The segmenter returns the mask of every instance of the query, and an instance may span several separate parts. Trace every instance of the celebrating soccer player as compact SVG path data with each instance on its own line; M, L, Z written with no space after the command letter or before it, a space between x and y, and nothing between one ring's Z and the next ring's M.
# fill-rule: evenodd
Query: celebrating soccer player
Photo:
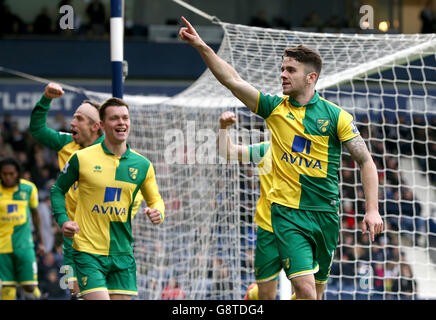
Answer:
M38 206L38 191L35 185L31 182L20 178L21 174L20 164L14 159L9 158L0 161L0 268L1 300L15 300L16 296L16 285L19 284L24 288L24 299L39 299L41 294L38 287L37 266L33 240L30 222L30 212L38 240L38 254L44 254L44 249L39 217Z
M128 106L122 99L110 98L101 105L99 112L102 127L105 132L104 141L76 152L71 156L51 190L51 198L54 216L66 237L73 238L73 254L81 296L90 300L127 299L137 294L136 265L132 245L133 241L131 220L134 200L137 193L141 192L148 205L144 210L153 224L161 224L164 218L164 203L159 193L153 166L149 160L131 149L127 141L130 130L130 118ZM76 181L80 184L73 222L69 217L65 205L65 194Z
M34 138L40 143L57 152L60 171L62 170L69 157L75 152L89 146L102 142L104 138L103 130L100 126L99 107L98 103L88 100L84 100L74 113L73 118L70 124L72 133L60 132L47 127L46 121L52 99L60 98L64 93L62 87L56 83L49 83L46 87L43 95L33 110L31 116L29 129ZM79 290L75 273L75 267L72 255L72 239L65 237L63 239L63 263L66 267L66 281L73 284L70 289L72 299L77 299ZM76 205L78 190L78 186L76 183L69 191L66 196L66 202L67 212L70 220L74 220L74 213ZM133 212L136 213L140 206L142 201L142 197L139 193L135 203Z
M371 238L383 231L383 222L378 211L378 181L377 170L364 141L360 135L351 115L341 108L319 96L315 86L321 71L322 61L318 53L302 45L285 49L282 61L282 71L280 75L284 97L265 95L240 77L236 70L221 58L204 42L190 23L182 17L185 26L180 29L179 37L197 50L208 67L220 83L226 87L253 112L264 118L272 136L271 142L273 169L272 187L267 196L271 204L271 220L274 233L277 242L283 269L290 280L297 299L321 299L327 282L339 235L339 196L338 173L343 144L360 167L366 202L366 211L362 225L363 232L369 230Z
M229 127L237 121L234 112L226 111L219 118L220 125L219 144L219 154L226 159L236 159L245 163L249 161L257 164L259 169L260 191L260 196L257 203L254 220L257 225L257 235L255 257L255 263L254 261L256 283L251 284L248 288L244 300L274 300L276 296L277 286L277 278L282 268L278 250L274 237L271 221L271 213L270 204L267 198L267 194L271 186L272 175L270 142L248 145L238 145L233 143L230 138Z

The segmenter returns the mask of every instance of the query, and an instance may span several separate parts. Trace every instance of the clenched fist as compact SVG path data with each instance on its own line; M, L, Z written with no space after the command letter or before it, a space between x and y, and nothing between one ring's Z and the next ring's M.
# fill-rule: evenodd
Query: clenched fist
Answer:
M230 111L227 111L222 114L221 115L219 119L220 123L220 127L221 129L225 129L236 122L236 117L234 113Z
M61 97L64 93L64 92L62 88L59 84L55 83L49 83L46 87L44 93L44 95L46 98L53 99Z

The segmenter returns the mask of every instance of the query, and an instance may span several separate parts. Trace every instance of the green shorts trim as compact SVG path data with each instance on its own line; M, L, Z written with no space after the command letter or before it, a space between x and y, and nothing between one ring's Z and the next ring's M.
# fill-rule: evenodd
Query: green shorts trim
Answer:
M274 202L271 207L272 226L276 237L283 269L289 279L299 276L310 274L315 274L315 279L316 283L325 283L328 279L332 262L338 241L339 233L339 215L336 213L295 209L283 206Z
M81 295L98 291L107 291L111 294L116 294L137 295L136 262L133 254L123 255L99 255L83 252L73 249L73 255L76 268L76 274Z
M0 277L2 285L14 285L18 284L27 285L38 285L38 273L35 252L32 246L27 248L16 249L13 253L4 253L0 254Z
M275 237L274 233L266 230L258 226L257 231L257 235L255 257L255 263L254 261L256 282L265 282L269 281L276 280L282 268L278 248Z

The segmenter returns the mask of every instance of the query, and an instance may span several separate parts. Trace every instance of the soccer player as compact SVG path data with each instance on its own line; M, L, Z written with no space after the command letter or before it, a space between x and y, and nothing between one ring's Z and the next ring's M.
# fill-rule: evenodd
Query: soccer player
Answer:
M376 166L350 114L336 105L320 97L315 87L322 67L322 60L318 53L302 45L284 50L280 75L284 97L265 95L239 76L235 69L216 54L201 38L189 22L182 16L185 26L180 28L179 37L196 49L210 70L221 84L228 88L239 100L253 112L264 118L272 136L271 141L273 173L272 186L267 197L271 204L271 221L278 246L283 269L290 280L297 299L321 299L327 282L339 235L339 197L338 172L343 144L361 169L361 178L365 195L365 213L362 225L362 232L369 231L371 239L383 231L383 222L378 211L378 179Z
M61 86L56 83L49 83L46 87L43 95L32 111L29 128L31 133L36 140L45 146L57 152L60 171L62 170L69 157L77 151L89 146L102 142L104 138L103 130L100 126L99 109L100 105L94 101L84 100L74 113L73 118L70 124L72 133L60 132L47 127L47 115L50 108L51 101L62 96L64 92ZM64 237L63 248L64 262L67 282L72 284L70 290L72 299L78 299L79 288L74 270L75 267L72 255L72 239ZM77 182L69 191L66 196L66 202L67 212L70 220L74 220L74 213L77 199L78 189ZM136 214L143 200L141 194L138 194L135 203L133 213Z
M257 225L257 236L255 256L255 271L256 283L251 284L248 288L244 300L274 300L276 296L277 286L277 278L282 268L278 250L275 240L271 223L271 213L270 204L267 198L267 194L271 186L272 175L270 142L266 142L252 145L241 145L233 144L230 138L229 131L230 126L237 121L234 113L229 111L222 113L219 119L220 124L219 145L219 153L222 157L232 160L236 159L241 162L246 163L251 162L256 163L259 169L260 189L260 196L256 208L254 220Z
M100 126L100 122L98 110L99 104L95 102L87 100L83 101L76 110L70 124L72 133L60 132L47 127L47 115L50 108L51 101L62 96L64 92L61 86L56 83L49 83L46 87L43 95L34 108L31 114L29 129L33 137L40 143L52 150L56 151L58 155L58 161L60 170L62 170L67 160L73 153L86 147L103 141L104 137L103 132ZM65 237L63 239L63 263L66 267L66 281L72 284L70 287L71 299L77 299L79 290L74 270L75 267L72 255L72 239ZM66 203L68 215L71 220L74 220L74 212L77 200L78 186L76 183L69 191L66 196Z
M130 119L128 106L122 99L110 98L103 103L99 110L102 127L106 134L103 142L78 151L71 156L51 190L51 198L54 216L65 236L73 239L73 254L81 296L86 300L130 299L131 295L137 295L136 266L132 244L133 240L131 223L134 200L137 193L141 192L149 207L143 209L153 224L161 224L164 218L164 203L159 193L153 166L149 160L131 149L127 141L130 129ZM78 198L73 222L68 216L65 206L65 194L75 182L79 182Z
M38 208L38 191L35 185L31 182L21 178L21 171L19 163L15 159L9 158L0 161L0 269L1 300L15 300L16 296L16 284L21 285L24 291L24 299L39 299L41 294L38 287L37 266L31 227L30 220L31 215L38 242L37 252L40 256L45 253L40 225Z

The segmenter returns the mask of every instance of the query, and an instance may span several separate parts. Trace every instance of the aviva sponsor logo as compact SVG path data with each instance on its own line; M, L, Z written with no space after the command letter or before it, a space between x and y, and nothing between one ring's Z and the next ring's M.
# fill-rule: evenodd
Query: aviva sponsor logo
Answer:
M7 214L8 215L1 217L1 221L6 222L24 223L25 221L25 215L23 214L19 214L18 209L18 205L16 204L9 204L6 206Z
M301 167L303 166L314 169L317 168L322 170L321 163L319 160L309 159L296 155L294 156L290 153L284 152L280 160L288 162L292 164L296 164ZM311 149L311 141L303 137L296 135L293 142L292 147L292 152L299 153L305 153L310 155Z
M95 204L91 212L93 213L113 215L125 215L127 214L126 209L125 207L120 207L109 205L99 205ZM114 202L120 202L122 192L121 188L106 187L105 192L104 199L103 203Z
M18 205L16 204L8 204L7 207L7 214L12 214L18 212Z

